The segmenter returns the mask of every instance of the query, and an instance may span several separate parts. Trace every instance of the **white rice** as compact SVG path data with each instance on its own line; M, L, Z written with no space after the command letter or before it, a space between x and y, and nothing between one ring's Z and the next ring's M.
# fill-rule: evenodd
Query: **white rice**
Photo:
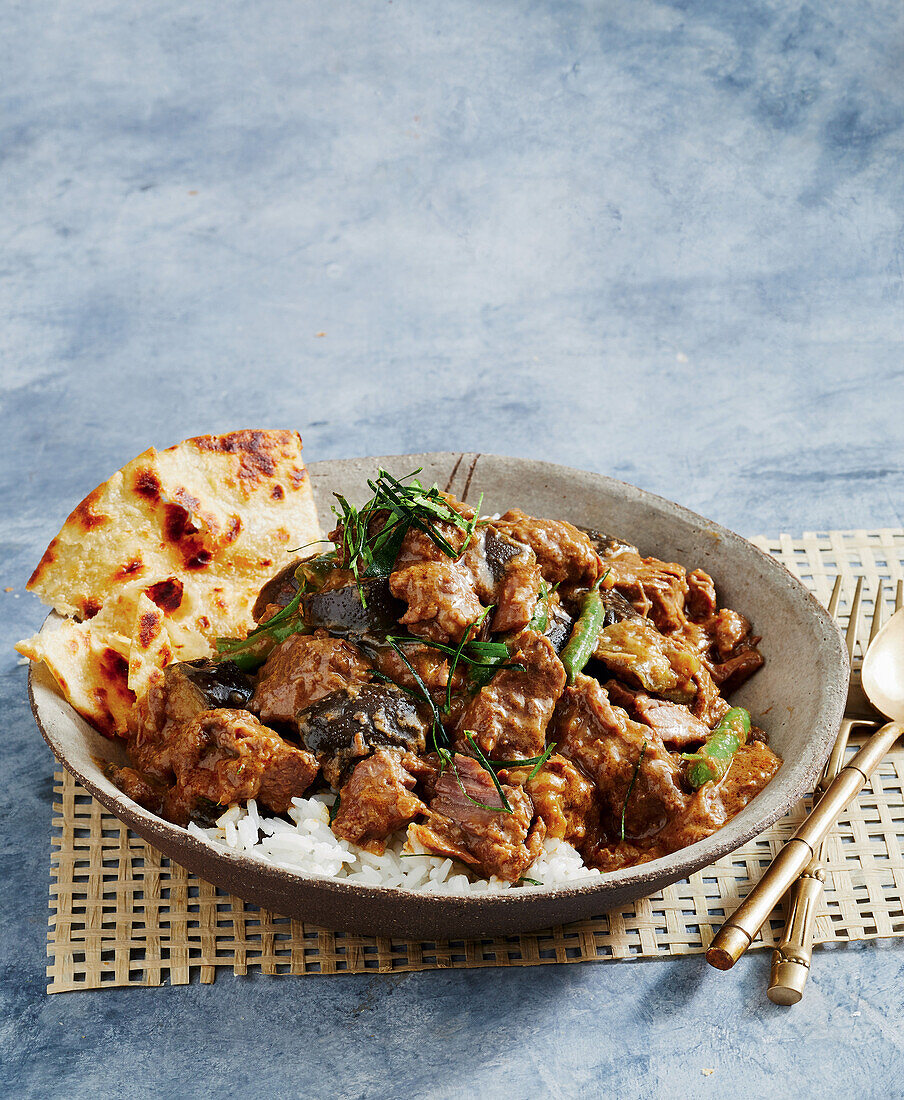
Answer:
M249 800L245 808L233 804L217 821L214 828L202 828L191 822L187 828L194 837L305 875L329 877L364 885L401 888L416 891L452 895L498 893L512 889L531 888L532 884L512 884L496 878L484 879L459 862L430 853L405 832L399 831L390 839L384 854L380 857L336 837L329 826L329 809L337 797L331 793L293 799L289 814L292 824L281 818L261 817L255 800ZM545 887L599 878L601 872L585 867L577 850L564 841L548 838L539 857L524 875Z

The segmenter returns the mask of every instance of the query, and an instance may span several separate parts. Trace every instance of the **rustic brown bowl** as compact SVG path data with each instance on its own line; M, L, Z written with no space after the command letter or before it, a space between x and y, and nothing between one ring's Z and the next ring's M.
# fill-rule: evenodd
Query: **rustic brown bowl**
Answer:
M34 716L53 752L78 781L129 827L168 856L214 884L270 910L330 928L416 939L460 939L538 929L610 911L686 876L739 847L784 814L816 779L842 718L848 679L848 659L838 631L828 613L781 565L737 535L673 503L632 486L591 473L540 462L490 455L434 453L316 463L309 467L324 524L328 524L333 490L359 501L366 496L365 481L381 464L399 476L423 466L426 478L474 504L483 491L482 512L490 515L514 506L543 517L562 518L624 537L648 554L707 570L714 576L723 604L745 612L761 635L766 665L736 696L768 732L771 744L785 761L776 777L752 803L714 835L664 858L609 874L600 881L565 889L526 887L497 896L441 897L390 888L372 888L283 870L201 841L131 802L102 775L103 761L122 760L121 746L101 736L63 700L44 666L33 666L29 683ZM59 617L51 614L43 629L55 630Z

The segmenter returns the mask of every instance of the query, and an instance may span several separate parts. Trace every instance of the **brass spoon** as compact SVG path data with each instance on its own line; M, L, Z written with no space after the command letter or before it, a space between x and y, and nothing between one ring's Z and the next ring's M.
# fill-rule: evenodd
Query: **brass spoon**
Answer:
M904 608L894 614L887 624L880 630L869 647L862 666L861 677L864 690L871 703L883 714L899 724L904 723Z
M870 737L845 768L841 770L811 813L733 915L722 925L706 954L707 961L718 969L729 970L745 951L780 899L812 859L817 848L848 804L855 798L904 729L904 613L903 609L894 614L872 641L863 662L861 673L862 686L871 703L891 721Z

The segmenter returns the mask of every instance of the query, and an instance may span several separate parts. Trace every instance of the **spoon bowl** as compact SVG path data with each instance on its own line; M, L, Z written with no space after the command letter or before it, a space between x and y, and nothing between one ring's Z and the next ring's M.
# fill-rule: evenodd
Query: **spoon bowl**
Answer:
M897 722L904 722L904 609L897 611L873 639L864 658L861 672L862 686L871 703L883 714Z

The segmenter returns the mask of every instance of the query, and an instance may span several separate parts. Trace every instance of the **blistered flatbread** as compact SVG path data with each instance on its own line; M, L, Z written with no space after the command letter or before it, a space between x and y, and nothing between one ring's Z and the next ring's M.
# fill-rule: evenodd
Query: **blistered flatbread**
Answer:
M321 538L310 482L302 461L300 435L287 431L241 431L224 435L193 438L162 451L148 449L87 496L73 512L46 551L27 586L60 613L77 619L19 644L19 653L47 664L72 706L105 732L124 733L134 714L135 697L145 690L153 668L211 653L215 638L242 636L253 623L251 611L260 586L286 563L290 552Z
M115 622L119 615L112 602L89 621L82 623L72 619L65 619L54 629L52 625L33 637L17 644L17 650L33 661L43 661L55 679L67 701L102 733L108 736L126 736L137 697L128 685L131 637L115 629Z

